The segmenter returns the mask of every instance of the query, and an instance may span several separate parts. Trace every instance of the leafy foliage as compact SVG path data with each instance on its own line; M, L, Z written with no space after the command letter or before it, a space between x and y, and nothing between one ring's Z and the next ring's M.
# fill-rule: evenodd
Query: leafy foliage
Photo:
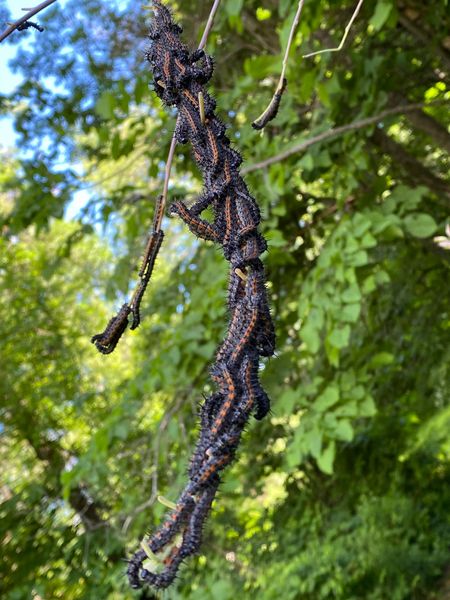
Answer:
M354 8L353 3L306 2L288 68L288 86L278 116L261 135L249 126L271 97L281 66L281 57L297 2L223 0L208 47L216 60L214 83L219 108L228 122L230 136L246 156L247 180L262 209L269 250L265 259L278 335L278 356L265 364L262 377L274 404L272 417L250 426L237 463L228 471L205 536L204 554L185 567L169 598L226 599L236 597L326 599L443 598L448 593L450 476L449 459L450 320L447 287L450 253L432 240L442 234L449 217L448 17L444 0L430 4L384 0L364 3L342 52L301 59L308 52L337 45ZM207 369L225 328L226 265L209 244L198 244L178 222L166 220L167 234L146 299L143 323L110 357L97 356L88 340L104 324L130 288L158 194L174 122L151 92L142 54L146 29L145 14L137 4L68 1L41 14L45 33L25 32L8 39L19 47L13 66L24 80L12 94L0 96L0 111L13 116L18 137L16 152L3 150L1 171L0 308L0 413L2 598L129 598L122 559L145 531L158 525L165 510L155 496L178 497L195 437L198 401L210 388ZM368 127L353 128L252 171L252 166L333 127L350 124L392 107L425 102L424 108L398 112ZM171 196L192 200L201 186L187 148L178 146ZM186 39L197 40L210 6L199 1L175 3Z

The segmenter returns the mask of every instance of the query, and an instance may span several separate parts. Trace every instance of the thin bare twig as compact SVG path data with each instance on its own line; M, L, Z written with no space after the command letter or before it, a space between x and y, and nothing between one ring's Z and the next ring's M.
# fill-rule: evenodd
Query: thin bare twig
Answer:
M304 3L304 0L299 0L298 7L292 23L282 65L282 70L277 88L281 89L285 75L287 67L288 59L290 51L294 38L295 32L297 28L300 18Z
M352 15L350 20L347 25L340 43L337 47L324 49L303 55L303 58L306 58L318 55L323 53L330 52L336 52L341 51L344 45L347 38L349 32L359 12L364 0L359 0L359 1Z
M177 143L176 137L174 131L172 138L168 156L167 158L165 170L165 177L163 187L163 192L159 200L162 204L162 210L160 211L161 217L157 230L159 231L161 227L162 216L163 216L167 202L167 197L170 178L174 155Z
M337 137L348 132L366 127L374 124L387 117L412 111L428 106L433 103L416 103L394 107L383 111L375 116L369 117L341 126L330 129L303 141L280 153L257 163L249 165L240 171L244 174L264 168L281 161L297 153L302 152L317 143Z
M261 129L271 120L275 117L278 110L282 95L286 87L287 81L285 77L290 50L294 39L295 32L297 28L300 18L304 3L304 0L299 0L297 10L292 23L286 48L282 65L282 69L276 90L269 104L262 114L251 124L256 129Z
M212 28L215 16L220 4L220 0L215 0L210 12L203 34L200 42L198 48L200 50L204 49L210 32Z
M11 24L4 32L0 34L0 42L2 42L21 25L38 13L58 0L46 0L35 7L31 9L22 17L16 21Z

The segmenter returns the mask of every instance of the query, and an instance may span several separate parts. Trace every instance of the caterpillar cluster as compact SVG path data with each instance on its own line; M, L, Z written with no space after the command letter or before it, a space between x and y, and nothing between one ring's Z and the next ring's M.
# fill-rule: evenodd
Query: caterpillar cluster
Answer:
M180 40L181 29L173 20L170 12L160 0L153 0L155 14L150 31L151 44L147 54L153 73L156 92L166 106L177 106L178 114L175 135L179 143L191 143L193 154L204 178L204 189L195 203L189 208L180 200L172 204L170 212L179 216L197 237L218 243L230 265L228 294L229 324L225 338L218 350L215 362L210 372L217 389L203 403L200 413L201 432L188 470L189 479L174 509L157 531L142 543L142 548L130 559L127 572L131 586L137 589L146 583L164 589L173 581L182 562L197 551L201 543L203 527L220 482L220 472L232 462L244 428L252 414L261 420L270 410L269 398L261 386L258 375L260 358L274 355L275 335L266 293L264 268L259 256L266 250L266 242L258 230L260 212L238 170L243 158L230 145L225 126L215 113L215 103L204 87L212 76L213 66L212 59L202 51L190 52ZM201 213L210 206L215 217L211 223L201 217ZM161 568L146 567L145 561L160 558Z

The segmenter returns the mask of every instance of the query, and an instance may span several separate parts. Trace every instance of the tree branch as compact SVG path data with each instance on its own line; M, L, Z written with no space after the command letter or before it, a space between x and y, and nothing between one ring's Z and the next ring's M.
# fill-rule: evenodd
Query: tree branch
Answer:
M414 36L421 44L428 48L430 47L430 40L434 40L434 36L422 28L417 27L414 23L403 14L399 14L399 22L401 26ZM432 52L438 54L439 57L444 65L447 72L450 72L450 56L438 43L432 46Z
M392 158L393 162L398 164L403 172L406 172L409 180L416 184L423 184L440 196L443 194L450 198L450 183L442 179L437 176L412 155L405 151L402 145L397 142L380 130L375 130L373 137L374 142L380 147L383 152L387 154Z
M35 7L28 12L22 17L10 25L4 32L0 34L0 42L2 42L21 25L38 13L52 4L58 0L46 0Z
M270 166L270 165L281 161L293 155L304 151L310 147L320 142L327 141L349 132L370 126L377 123L387 117L423 108L431 103L416 103L412 104L400 106L385 110L375 116L369 117L341 126L336 127L305 140L282 152L257 163L249 165L240 171L244 174Z
M445 127L427 114L420 110L415 110L408 113L407 118L415 128L420 130L432 138L436 145L443 149L450 154L450 135Z

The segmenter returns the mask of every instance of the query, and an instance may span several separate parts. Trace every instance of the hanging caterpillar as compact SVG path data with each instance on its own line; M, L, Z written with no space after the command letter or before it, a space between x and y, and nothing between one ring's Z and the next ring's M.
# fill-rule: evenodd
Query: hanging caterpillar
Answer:
M191 53L180 39L181 28L173 21L170 11L160 0L154 0L154 15L150 32L151 43L146 56L153 72L155 90L166 106L174 106L179 110L175 133L177 141L182 144L189 143L204 180L203 192L189 209L181 200L172 204L170 212L183 220L191 232L202 239L212 241L221 246L225 258L230 264L228 294L229 324L226 336L218 351L210 373L217 390L203 402L200 413L201 431L188 471L189 479L175 507L160 527L142 542L141 547L129 561L127 572L131 587L138 588L148 584L164 589L173 581L182 562L198 550L202 539L202 530L220 482L220 473L234 458L244 428L252 414L260 420L270 411L269 398L260 384L258 375L260 356L272 357L275 347L275 335L267 298L264 268L260 256L267 248L266 241L258 230L260 219L259 208L239 173L242 156L231 147L225 126L215 112L216 104L205 88L213 73L213 60L201 50ZM111 323L106 330L106 342L113 341L121 326ZM211 223L199 215L210 206L215 217ZM160 569L154 567L154 560L160 559ZM149 558L153 567L143 564Z
M44 28L38 24L32 21L26 21L18 25L16 29L19 31L23 31L29 29L30 27L35 29L40 32L44 32Z
M266 109L262 115L252 123L252 127L257 130L261 130L271 121L277 116L280 106L282 97L286 89L287 85L287 79L283 77L280 87L278 87L271 101Z

